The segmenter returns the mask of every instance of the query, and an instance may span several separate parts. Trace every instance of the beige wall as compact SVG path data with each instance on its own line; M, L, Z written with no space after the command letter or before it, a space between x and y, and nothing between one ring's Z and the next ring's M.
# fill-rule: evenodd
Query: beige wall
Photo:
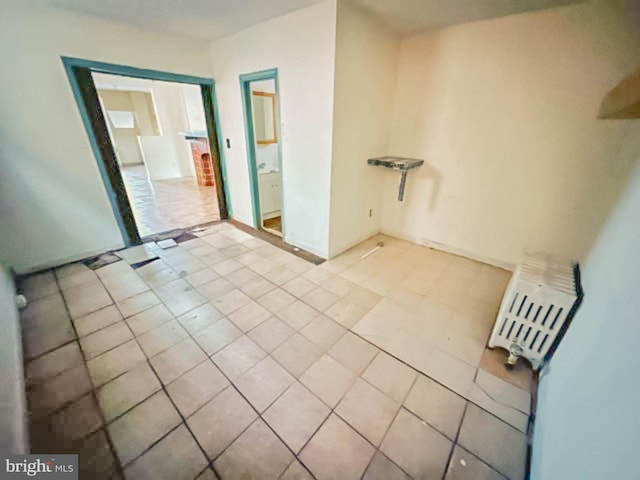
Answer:
M0 259L21 272L89 256L124 244L119 230L60 57L67 56L211 78L211 64L201 60L209 57L209 43L192 39L111 22L103 19L34 5L28 7L20 2L3 2L3 11L0 17L0 60L3 70L0 80L0 209Z
M359 8L346 1L339 1L337 11L333 142L331 184L330 257L378 232L380 227L381 204L385 172L367 165L366 160L372 157L384 155L388 149L395 86L397 57L399 46L399 38L378 21Z
M129 94L133 104L137 126L141 135L160 135L160 130L153 106L153 100L150 92L136 91L130 91Z
M457 26L402 39L390 149L391 154L425 159L426 165L410 175L404 204L396 202L398 174L386 174L382 231L417 241L439 243L444 248L507 266L517 261L523 246L584 259L630 172L633 151L625 149L623 139L639 135L638 122L604 121L596 119L603 96L640 63L637 33L626 21L629 17L600 3L590 3Z
M118 161L122 166L133 165L141 165L143 162L138 142L138 137L141 133L138 124L138 116L132 99L131 92L110 90L97 90L103 106L109 127L109 129ZM108 110L125 111L129 111L134 113L134 128L115 128L108 115Z
M329 231L329 202L331 175L331 165L336 7L335 0L328 0L260 24L212 43L212 54L221 122L222 137L230 139L231 149L224 147L233 216L246 224L253 224L242 100L239 79L240 75L274 68L278 68L282 167L283 218L287 242L324 257L328 255Z

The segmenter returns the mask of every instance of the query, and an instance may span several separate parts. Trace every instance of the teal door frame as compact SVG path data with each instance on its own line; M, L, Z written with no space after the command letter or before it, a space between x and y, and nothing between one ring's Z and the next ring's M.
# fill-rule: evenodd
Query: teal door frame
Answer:
M281 194L281 215L282 237L285 238L285 216L283 172L284 168L282 160L282 138L280 126L280 98L279 91L278 72L277 68L265 70L241 75L239 76L244 118L248 168L250 180L250 189L252 201L254 227L257 229L262 229L261 218L261 213L259 193L259 185L256 160L255 136L253 125L253 115L251 106L250 83L255 81L268 80L274 80L276 99L276 127L278 130L278 157L280 166Z
M220 143L221 135L218 108L215 91L215 83L213 79L126 66L63 56L62 61L87 134L114 214L125 245L133 245L142 243L116 158L115 151L108 132L105 119L99 103L97 92L91 73L103 73L131 77L196 85L200 87L204 107L208 138L213 158L218 158L218 162L214 162L214 173L220 213L220 218L228 218L231 214L231 205L226 187L227 183L226 166L223 149Z

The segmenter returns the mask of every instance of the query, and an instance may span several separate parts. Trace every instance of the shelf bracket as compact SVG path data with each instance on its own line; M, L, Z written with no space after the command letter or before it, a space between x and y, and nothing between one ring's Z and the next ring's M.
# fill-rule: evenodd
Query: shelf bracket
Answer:
M369 159L368 158L367 164L374 166L379 166L390 169L400 171L401 175L398 193L398 201L403 202L406 185L407 175L409 170L416 168L424 164L424 160L389 156L385 156Z

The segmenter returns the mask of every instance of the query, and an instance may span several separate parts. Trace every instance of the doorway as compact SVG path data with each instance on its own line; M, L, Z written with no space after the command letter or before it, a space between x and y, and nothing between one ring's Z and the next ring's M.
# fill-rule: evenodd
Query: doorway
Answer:
M180 228L186 228L220 219L213 174L211 154L207 139L204 109L199 87L194 85L137 78L99 73L92 73L108 131L140 235L144 237Z
M63 59L75 97L124 241L127 246L140 243L140 238L220 220L229 216L225 188L225 169L218 142L219 137L213 80L68 58Z
M282 185L281 139L279 108L279 95L276 69L244 75L240 77L244 111L247 143L247 154L251 179L254 220L255 227L283 238L284 226L284 211Z

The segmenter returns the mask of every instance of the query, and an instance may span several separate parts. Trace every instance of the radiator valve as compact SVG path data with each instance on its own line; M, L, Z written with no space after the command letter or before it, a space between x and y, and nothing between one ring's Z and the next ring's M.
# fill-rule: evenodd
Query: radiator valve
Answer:
M27 300L24 294L16 294L15 299L16 305L19 309L24 309L27 305Z
M519 357L522 355L523 351L522 347L515 342L510 345L509 351L509 355L507 359L507 363L506 364L507 368L513 368L517 362Z

